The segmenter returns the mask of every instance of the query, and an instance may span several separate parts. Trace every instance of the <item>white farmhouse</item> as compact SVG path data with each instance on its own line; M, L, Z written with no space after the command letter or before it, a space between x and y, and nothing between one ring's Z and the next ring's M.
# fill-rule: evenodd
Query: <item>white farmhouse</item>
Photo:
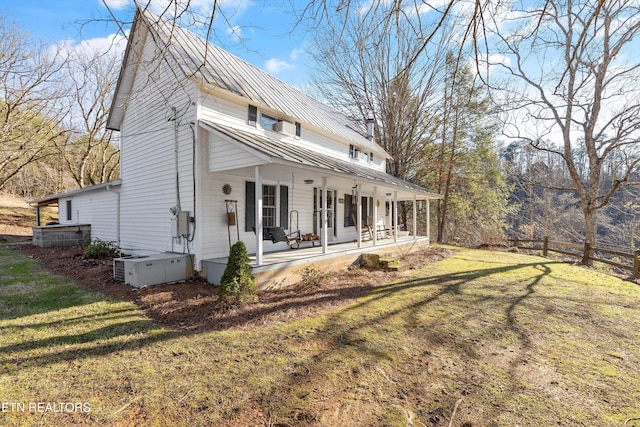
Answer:
M339 112L201 38L148 11L138 10L132 27L107 126L121 133L121 179L110 184L42 198L36 204L59 203L61 225L90 224L92 237L115 241L127 254L174 253L190 254L194 270L204 273L214 284L221 274L231 245L238 240L244 241L251 256L259 287L282 285L292 279L291 271L307 262L336 267L352 263L362 251L407 251L428 245L428 229L416 230L416 205L428 216L428 201L439 196L384 172L388 155L375 141L372 134ZM397 202L413 201L413 224L406 225L411 235L401 233L396 222Z

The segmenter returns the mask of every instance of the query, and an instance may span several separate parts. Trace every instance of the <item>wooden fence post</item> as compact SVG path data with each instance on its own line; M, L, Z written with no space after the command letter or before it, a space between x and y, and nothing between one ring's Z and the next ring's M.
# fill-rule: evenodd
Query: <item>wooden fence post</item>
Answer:
M548 236L544 236L543 241L543 250L542 254L545 258L548 254Z
M633 278L636 279L640 278L640 250L636 250L634 253L633 264Z
M583 257L581 263L584 265L588 265L588 266L592 265L591 258L591 254L592 250L591 246L589 242L585 242L584 246L584 250Z
M519 245L518 241L518 237L515 237L514 240L514 245L517 249Z

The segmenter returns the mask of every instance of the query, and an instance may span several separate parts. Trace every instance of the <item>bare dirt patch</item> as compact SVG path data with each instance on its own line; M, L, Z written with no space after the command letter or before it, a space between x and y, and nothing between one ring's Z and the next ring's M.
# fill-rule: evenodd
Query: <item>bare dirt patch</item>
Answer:
M112 259L96 260L82 260L82 248L41 248L29 245L18 245L17 249L29 256L40 261L44 267L54 272L74 279L88 288L118 299L131 301L143 310L148 317L170 328L194 330L217 330L292 321L301 318L315 315L345 305L379 286L401 277L402 273L358 268L330 273L316 286L306 286L302 283L278 290L258 291L258 302L247 304L223 304L217 299L215 287L199 277L181 283L153 286L136 290L112 278ZM402 259L413 269L420 268L427 264L446 258L451 251L441 248L431 248L406 256Z
M35 208L31 207L25 199L13 195L0 192L0 241L15 242L25 241L29 240L32 234L32 228L35 224ZM43 208L41 211L41 221L47 222L55 218L57 214L53 208Z

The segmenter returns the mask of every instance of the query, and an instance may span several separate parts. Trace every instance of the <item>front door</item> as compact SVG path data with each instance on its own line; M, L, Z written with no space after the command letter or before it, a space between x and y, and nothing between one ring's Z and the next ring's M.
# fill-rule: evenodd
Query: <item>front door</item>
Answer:
M333 240L336 235L336 191L327 189L327 220L328 224L327 235L329 236L329 240ZM322 235L322 217L321 213L323 200L322 202L323 193L322 188L314 188L314 217L313 221L314 223L313 232L318 235Z

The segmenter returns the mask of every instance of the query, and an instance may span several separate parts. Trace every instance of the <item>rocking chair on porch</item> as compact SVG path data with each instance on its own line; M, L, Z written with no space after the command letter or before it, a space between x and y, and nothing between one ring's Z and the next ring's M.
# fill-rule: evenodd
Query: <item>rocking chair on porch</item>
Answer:
M365 221L363 221L361 225L361 240L366 241L364 240L369 240L373 239L373 234L372 227ZM358 227L357 226L356 216L353 213L351 216L354 226Z

